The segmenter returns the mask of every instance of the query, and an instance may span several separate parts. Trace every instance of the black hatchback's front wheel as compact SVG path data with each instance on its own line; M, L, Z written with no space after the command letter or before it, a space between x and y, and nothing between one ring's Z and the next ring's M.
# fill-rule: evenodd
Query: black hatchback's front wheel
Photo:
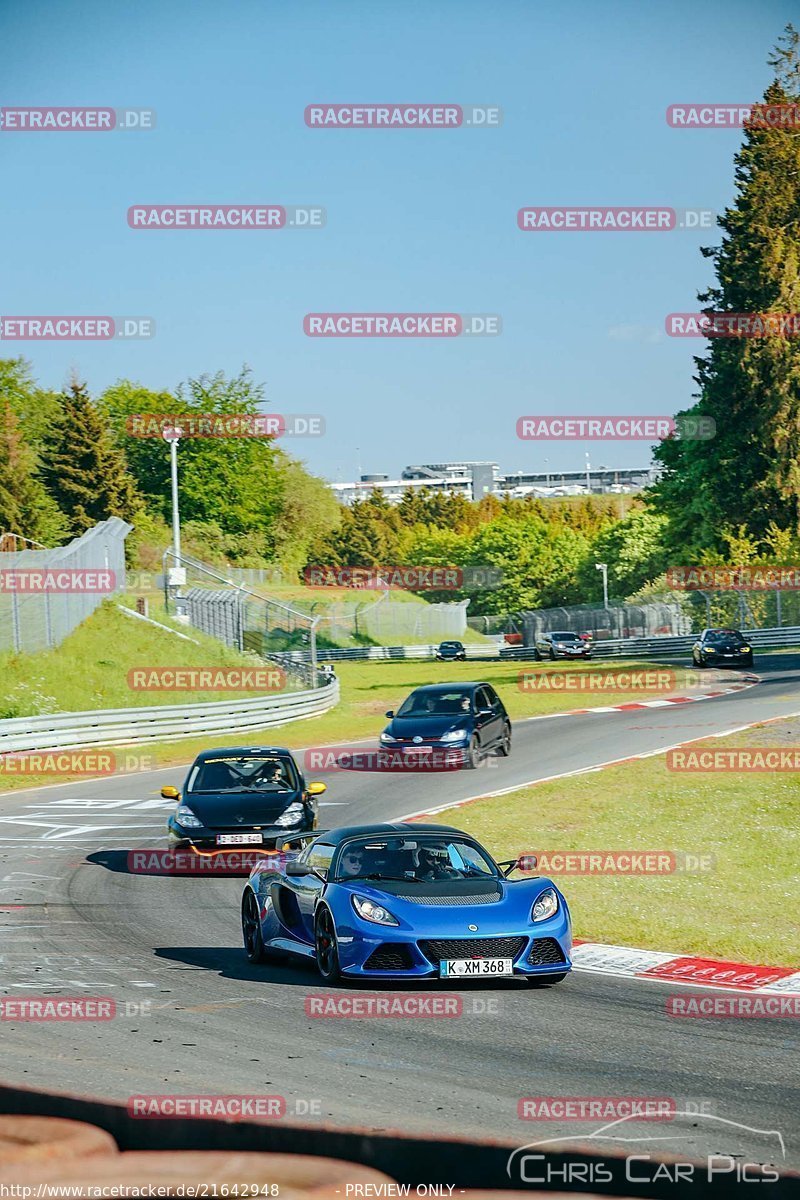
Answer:
M248 887L242 905L242 928L244 948L247 957L250 962L256 964L266 962L266 956L261 928L260 917L257 899L252 891Z
M341 976L338 947L334 922L329 909L323 906L318 911L315 921L315 953L317 968L323 979L330 983L336 982Z

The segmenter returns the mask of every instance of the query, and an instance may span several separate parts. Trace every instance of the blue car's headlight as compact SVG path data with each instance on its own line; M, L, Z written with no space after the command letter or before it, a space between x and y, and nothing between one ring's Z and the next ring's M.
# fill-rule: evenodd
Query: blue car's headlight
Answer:
M532 906L531 915L531 921L538 922L550 918L557 912L559 906L558 897L554 889L548 888L542 892Z
M178 807L176 814L176 819L179 825L184 828L202 828L202 823L188 806L183 804Z
M439 740L443 742L451 743L463 740L467 737L467 730L451 730L442 735Z
M387 744L395 743L399 740L390 734L385 731L380 734L380 742Z
M287 808L276 820L275 824L282 827L296 825L302 820L304 813L304 806L298 802L293 802Z
M365 920L381 925L397 926L399 922L387 909L365 897L353 895L352 902L356 912Z

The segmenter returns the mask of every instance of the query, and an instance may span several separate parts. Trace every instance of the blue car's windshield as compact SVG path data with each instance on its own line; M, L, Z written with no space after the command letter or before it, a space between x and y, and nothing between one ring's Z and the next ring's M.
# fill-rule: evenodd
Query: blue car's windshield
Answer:
M446 692L440 691L433 692L420 689L410 694L397 712L398 717L418 716L457 715L463 713L469 713L471 708L471 699L469 691L462 689L455 689Z
M390 835L386 837L376 836L353 839L342 845L334 863L333 878L339 880L356 879L392 879L411 883L416 882L450 881L479 878L497 878L500 872L486 853L475 844L455 836L437 835Z

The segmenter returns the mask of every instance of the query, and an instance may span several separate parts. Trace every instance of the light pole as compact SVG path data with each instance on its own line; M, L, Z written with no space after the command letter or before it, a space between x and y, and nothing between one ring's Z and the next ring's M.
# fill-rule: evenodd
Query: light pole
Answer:
M603 580L603 595L604 609L608 610L608 569L606 563L596 563L595 565L596 569L602 572Z
M586 465L586 478L587 494L591 495L590 465L589 454L588 452L585 453Z
M176 565L180 567L181 548L180 541L180 524L178 490L177 457L178 444L183 431L180 427L172 426L163 430L163 438L168 442L170 450L172 517L173 549Z

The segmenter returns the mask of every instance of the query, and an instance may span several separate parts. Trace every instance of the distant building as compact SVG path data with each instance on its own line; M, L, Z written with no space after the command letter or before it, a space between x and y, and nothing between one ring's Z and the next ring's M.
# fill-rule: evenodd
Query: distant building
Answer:
M470 500L478 500L487 495L542 498L586 494L624 494L638 492L656 481L658 472L654 467L617 469L608 467L586 468L570 471L521 471L501 475L496 462L459 462L412 465L404 468L399 479L391 479L385 474L362 474L357 482L331 483L331 490L340 502L348 505L367 497L374 491L382 494L390 504L399 503L405 492L426 489L430 491L459 494Z

